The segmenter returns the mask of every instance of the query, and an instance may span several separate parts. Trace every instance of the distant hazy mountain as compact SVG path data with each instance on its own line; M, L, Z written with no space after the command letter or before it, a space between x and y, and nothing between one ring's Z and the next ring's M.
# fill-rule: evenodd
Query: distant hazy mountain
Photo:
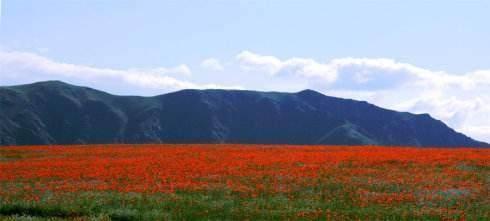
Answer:
M153 97L117 96L85 87L79 87L56 81L51 81L19 86L0 87L0 145L107 143L242 143L285 144L400 145L420 146L475 147L488 146L488 144L476 141L448 127L443 123L425 114L418 115L384 109L366 102L330 97L308 89L297 93L288 93L224 90L185 90Z

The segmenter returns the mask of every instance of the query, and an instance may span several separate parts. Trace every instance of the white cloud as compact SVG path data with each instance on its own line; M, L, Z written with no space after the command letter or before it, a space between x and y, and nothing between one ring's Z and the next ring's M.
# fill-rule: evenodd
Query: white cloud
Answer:
M214 58L207 58L201 62L201 67L207 69L214 71L223 71L224 69L223 65L221 63L218 59Z
M251 52L247 51L242 52L236 56L237 59L240 63L241 67L245 69L246 70L254 70L258 69L262 71L264 71L272 75L277 74L283 66L283 62L277 58L272 56L266 56L255 54Z
M244 51L236 56L236 58L243 69L247 71L263 71L271 75L291 75L310 78L318 78L322 79L327 83L334 82L337 76L330 66L316 62L312 59L300 58L293 58L282 61L276 57L259 55L248 51Z
M463 74L452 74L441 71L435 71L396 61L392 59L380 58L346 58L334 59L327 62L320 62L306 58L291 58L283 60L276 57L256 54L245 50L236 56L239 64L245 71L265 73L272 76L289 76L299 78L307 81L310 88L318 90L330 95L369 101L380 106L402 111L408 111L418 113L428 113L459 131L481 140L490 141L490 106L486 105L490 102L490 70L480 70Z
M199 84L188 81L178 79L169 75L173 74L189 76L191 73L190 69L185 65L181 65L169 68L139 69L119 70L120 69L101 68L58 62L32 53L18 52L0 52L0 82L11 81L15 82L60 79L64 79L74 81L80 80L94 82L104 82L136 86L145 89L160 89L165 91L189 88L203 89L208 88L241 88L239 87L228 87L215 84Z
M274 76L291 74L295 76L310 78L313 81L323 80L323 83L331 84L335 83L339 86L346 87L350 85L358 88L360 85L364 87L371 87L371 83L373 88L379 87L377 77L390 78L393 80L406 80L416 78L428 79L434 77L434 73L438 74L438 81L442 75L445 77L441 83L452 82L456 82L459 80L442 72L432 72L409 64L397 62L391 59L379 58L380 59L357 58L346 58L336 59L323 63L307 58L290 58L285 60L281 60L277 57L260 55L249 51L243 51L236 56L240 66L246 71L253 71L264 72ZM400 79L405 76L408 79ZM394 85L384 85L388 87ZM399 82L391 82L399 84Z

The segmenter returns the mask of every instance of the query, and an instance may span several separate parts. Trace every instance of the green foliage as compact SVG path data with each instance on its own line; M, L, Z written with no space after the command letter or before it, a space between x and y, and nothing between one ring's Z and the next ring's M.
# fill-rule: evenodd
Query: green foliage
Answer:
M358 220L438 220L445 218L452 220L463 218L459 215L447 214L440 209L438 205L431 206L406 203L387 205L374 204L362 206L356 201L356 197L349 193L350 188L333 183L329 183L311 188L305 188L289 193L262 193L256 196L250 196L224 189L215 189L207 191L179 191L171 194L157 193L127 193L105 192L68 193L49 197L45 197L36 202L30 202L19 199L12 203L0 202L0 220L118 220L122 221L137 220L309 220L313 219L322 220L329 218L335 220ZM464 218L471 220L484 220L489 217L489 205L475 204L462 209L468 210Z

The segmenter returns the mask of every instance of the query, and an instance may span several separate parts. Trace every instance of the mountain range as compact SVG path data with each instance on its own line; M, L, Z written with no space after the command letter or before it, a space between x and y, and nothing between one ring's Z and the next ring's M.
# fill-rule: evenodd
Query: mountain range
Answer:
M130 96L117 96L94 89L72 85L58 81L49 81L24 85L0 87L0 145L92 144L117 143L233 143L256 144L306 144L351 145L375 145L437 147L488 147L488 144L474 140L450 128L442 122L433 118L427 114L414 114L383 109L367 102L331 97L312 90L306 90L295 93L263 92L239 90L184 90L152 97Z

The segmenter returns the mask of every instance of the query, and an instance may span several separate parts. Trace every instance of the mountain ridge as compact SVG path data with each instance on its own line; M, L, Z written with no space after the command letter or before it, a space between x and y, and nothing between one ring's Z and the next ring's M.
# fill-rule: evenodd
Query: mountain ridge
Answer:
M0 145L83 144L108 143L238 143L366 145L456 147L488 147L486 143L477 141L455 131L427 114L414 114L385 109L367 102L333 97L308 89L293 93L211 89L203 90L187 89L151 97L137 96L121 96L90 88L77 86L58 81L47 81L30 84L0 87Z

